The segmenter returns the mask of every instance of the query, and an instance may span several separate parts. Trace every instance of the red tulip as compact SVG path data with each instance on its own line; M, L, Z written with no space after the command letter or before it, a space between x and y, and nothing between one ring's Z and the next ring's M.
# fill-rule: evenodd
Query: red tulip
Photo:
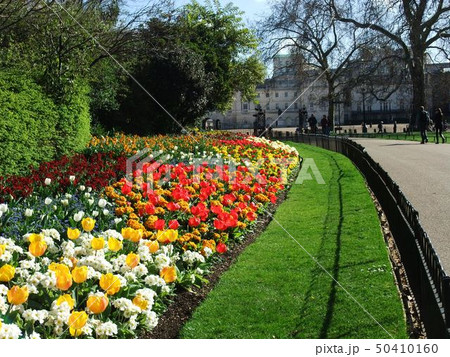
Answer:
M156 220L154 224L154 228L157 230L161 230L161 231L165 229L165 220L161 219L157 219L159 220Z
M223 243L221 242L216 245L216 251L221 254L223 254L227 252L227 246Z

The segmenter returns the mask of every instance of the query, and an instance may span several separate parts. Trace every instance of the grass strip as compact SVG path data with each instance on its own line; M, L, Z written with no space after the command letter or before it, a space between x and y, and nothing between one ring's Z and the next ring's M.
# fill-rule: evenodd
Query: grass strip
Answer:
M278 209L272 222L260 237L240 255L236 263L222 276L220 281L181 330L180 337L185 338L390 338L389 334L396 338L407 338L407 330L403 309L393 277L377 214L363 178L350 161L342 155L301 144L293 144L305 159L313 159L325 181L322 185L313 180L293 185L287 199ZM325 273L275 221L279 222L331 275L335 280ZM378 321L379 325L337 284L336 280Z

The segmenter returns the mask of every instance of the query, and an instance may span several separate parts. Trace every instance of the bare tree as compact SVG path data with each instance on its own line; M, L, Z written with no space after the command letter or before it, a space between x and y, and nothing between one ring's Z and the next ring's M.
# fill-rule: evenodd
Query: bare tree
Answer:
M338 97L339 87L343 84L348 65L357 54L360 47L369 44L372 40L366 36L359 36L359 30L338 22L334 18L330 7L319 0L281 0L273 4L270 16L261 24L260 37L269 39L266 45L266 54L273 55L284 49L288 49L297 58L296 65L302 69L300 73L304 76L309 72L313 77L309 81L325 81L327 88L326 100L328 104L328 115L331 120L334 115L334 103Z
M444 53L449 49L450 27L450 0L387 0L383 1L363 0L347 0L343 1L335 0L330 0L329 4L333 11L334 17L340 22L350 24L357 28L364 29L384 36L396 44L401 50L411 78L413 89L413 102L416 111L420 105L426 105L425 84L425 57L428 51L432 50L436 53Z

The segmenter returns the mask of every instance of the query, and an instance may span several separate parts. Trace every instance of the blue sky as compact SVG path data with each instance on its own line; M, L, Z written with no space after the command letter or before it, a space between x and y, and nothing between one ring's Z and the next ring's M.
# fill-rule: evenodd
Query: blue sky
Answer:
M269 0L233 0L229 1L225 0L221 0L221 4L224 5L230 2L241 9L245 13L244 17L247 24L251 24L257 21L259 17L268 12L269 8ZM149 0L124 0L130 9L138 9L144 6L149 3ZM189 0L175 0L175 6L181 6L190 2ZM204 3L204 0L198 0L199 3Z

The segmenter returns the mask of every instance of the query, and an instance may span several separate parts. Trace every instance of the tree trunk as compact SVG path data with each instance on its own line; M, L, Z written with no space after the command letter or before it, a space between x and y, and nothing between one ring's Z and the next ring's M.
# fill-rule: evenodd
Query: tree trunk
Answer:
M334 84L332 81L328 81L328 97L327 95L328 103L328 117L329 125L330 129L334 131L334 122L335 124L334 115L334 105L335 95L334 88Z

